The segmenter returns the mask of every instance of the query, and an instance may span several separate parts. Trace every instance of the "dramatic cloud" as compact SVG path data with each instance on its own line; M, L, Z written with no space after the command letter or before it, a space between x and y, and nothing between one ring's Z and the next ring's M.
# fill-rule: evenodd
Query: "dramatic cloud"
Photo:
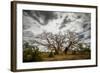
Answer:
M34 38L32 37L37 35L40 34L45 31L48 32L52 32L53 34L57 34L59 32L66 33L64 32L68 30L76 32L79 36L79 38L80 38L86 41L86 42L90 42L91 34L91 14L89 13L84 13L72 12L68 12L52 11L44 11L28 10L23 10L23 33L24 41L27 37L27 40L30 39Z

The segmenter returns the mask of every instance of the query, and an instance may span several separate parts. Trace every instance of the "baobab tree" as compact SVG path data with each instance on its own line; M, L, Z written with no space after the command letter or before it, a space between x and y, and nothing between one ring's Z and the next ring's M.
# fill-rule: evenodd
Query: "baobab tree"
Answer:
M49 49L47 50L51 50L51 53L53 51L56 53L54 54L58 54L65 53L66 54L69 49L69 48L73 47L77 45L79 41L79 39L75 32L67 31L67 33L63 34L60 32L58 34L54 34L50 32L43 32L43 33L38 35L38 38L42 40L40 41L35 41L39 44L45 46Z
M63 49L63 44L66 43L66 35L61 33L60 31L58 34L54 34L50 32L43 32L42 34L38 35L40 39L43 39L41 40L45 42L36 41L38 42L38 43L42 45L47 47L49 50L54 51L55 51L55 54L59 54L63 52L62 47Z

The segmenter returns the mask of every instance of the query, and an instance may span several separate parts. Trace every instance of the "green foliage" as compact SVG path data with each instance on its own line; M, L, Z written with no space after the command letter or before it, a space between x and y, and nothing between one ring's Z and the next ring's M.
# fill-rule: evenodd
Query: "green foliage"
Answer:
M25 47L23 48L29 48L29 43L27 42L26 43L25 42L23 46Z
M86 52L90 52L91 51L90 48L84 48L84 50L82 51Z
M79 47L83 52L90 52L91 51L89 47L83 47L83 44L81 43L80 42Z
M80 49L83 50L84 48L83 49L83 45L84 44L80 43L78 44Z
M77 53L76 52L74 49L72 52L73 55Z
M38 47L35 47L33 46L33 47L31 47L28 45L28 48L24 48L24 50L23 50L23 62L34 62L34 61L42 61L42 57L40 56L40 52ZM34 47L34 48L33 48Z
M32 49L26 48L23 52L23 61L28 61L26 62L31 61L32 61Z
M54 57L54 53L52 51L50 52L48 57Z
M35 49L32 55L33 59L32 57L33 61L42 61L42 57L40 55L39 48L38 48L36 49Z

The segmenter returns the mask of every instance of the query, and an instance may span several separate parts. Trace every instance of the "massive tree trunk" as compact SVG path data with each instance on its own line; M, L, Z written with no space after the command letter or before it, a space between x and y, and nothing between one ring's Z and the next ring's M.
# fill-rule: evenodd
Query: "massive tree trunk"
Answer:
M59 52L56 48L55 50L55 55L58 55L59 53Z
M67 52L72 44L72 42L70 42L68 46L65 48L64 53L67 54Z

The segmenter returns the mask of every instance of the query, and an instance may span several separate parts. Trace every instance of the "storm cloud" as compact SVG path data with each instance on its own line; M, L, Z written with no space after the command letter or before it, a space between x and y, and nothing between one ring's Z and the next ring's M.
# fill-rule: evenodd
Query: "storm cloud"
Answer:
M90 42L91 34L91 14L89 13L85 13L73 12L69 12L53 11L45 11L29 10L23 10L23 37L29 39L33 38L32 37L42 33L44 31L48 32L52 32L53 34L57 34L59 32L65 33L63 32L68 30L76 32L79 36L79 38L83 39L88 42Z

